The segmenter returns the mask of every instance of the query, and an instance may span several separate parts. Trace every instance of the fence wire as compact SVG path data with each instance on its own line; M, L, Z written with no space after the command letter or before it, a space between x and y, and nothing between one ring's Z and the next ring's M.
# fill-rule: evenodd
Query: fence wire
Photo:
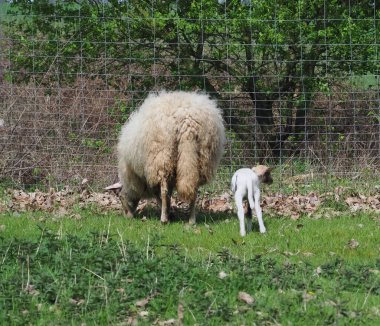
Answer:
M224 157L214 185L217 190L224 189L235 169L260 163L276 167L279 183L289 180L306 183L320 179L325 185L338 178L379 180L380 134L379 56L380 10L377 1L268 1L233 0L171 1L138 0L112 1L34 1L0 1L0 180L20 186L56 186L77 184L87 177L95 186L102 187L117 180L115 146L121 126L152 90L193 90L206 92L216 99L223 112L228 139Z

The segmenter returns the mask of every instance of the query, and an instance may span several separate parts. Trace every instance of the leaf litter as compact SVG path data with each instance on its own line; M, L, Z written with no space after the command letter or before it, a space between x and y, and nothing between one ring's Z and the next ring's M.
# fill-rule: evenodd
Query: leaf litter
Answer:
M104 210L113 210L122 211L122 207L117 193L111 189L100 192L93 191L88 185L88 181L84 180L78 189L73 189L67 186L58 191L52 188L46 192L36 190L32 192L16 189L8 189L6 198L0 199L0 212L9 211L13 212L36 211L45 211L54 212L60 216L72 215L72 209L75 205L81 208L92 205ZM369 211L380 213L380 194L365 196L361 194L352 195L338 187L333 193L318 194L314 192L305 195L295 194L290 195L277 193L262 196L262 208L267 216L289 218L296 221L303 215L317 219L322 218L334 218L342 213L329 207L323 207L324 200L328 199L344 204L347 209L352 212L362 211ZM204 212L234 214L235 210L232 193L226 192L219 195L206 193L198 198L197 206ZM188 205L174 195L171 200L171 205L174 211L185 211ZM136 211L140 213L148 206L158 206L156 200L141 200ZM212 234L212 229L207 230Z

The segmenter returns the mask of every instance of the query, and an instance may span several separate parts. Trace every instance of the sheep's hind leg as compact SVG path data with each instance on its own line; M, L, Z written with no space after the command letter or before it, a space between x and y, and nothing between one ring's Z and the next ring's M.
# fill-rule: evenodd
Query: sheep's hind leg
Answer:
M170 199L167 182L168 181L164 180L161 183L161 219L160 219L162 223L168 223L169 221L170 200Z
M196 224L195 206L195 205L195 199L191 201L189 205L190 216L189 217L189 224L192 225Z

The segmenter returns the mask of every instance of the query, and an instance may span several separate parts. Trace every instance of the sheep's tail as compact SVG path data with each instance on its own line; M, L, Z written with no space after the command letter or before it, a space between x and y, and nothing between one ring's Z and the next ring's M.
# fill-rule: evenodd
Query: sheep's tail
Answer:
M192 125L197 123L196 122L190 119L185 123L184 123L179 134L180 136L178 140L178 157L176 173L177 175L177 181L176 188L179 196L182 200L190 202L196 199L198 185L200 176L199 173L199 148L196 126Z

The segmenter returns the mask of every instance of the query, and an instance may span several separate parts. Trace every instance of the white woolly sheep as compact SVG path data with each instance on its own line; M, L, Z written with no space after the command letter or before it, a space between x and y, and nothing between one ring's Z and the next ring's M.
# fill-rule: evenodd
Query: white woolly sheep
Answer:
M225 141L225 133L221 113L215 102L206 95L198 93L181 91L169 92L164 91L157 94L150 94L145 100L137 111L132 114L122 129L118 145L118 170L122 188L120 196L125 213L129 216L133 216L140 199L156 197L161 207L161 222L168 222L170 203L170 197L175 187L181 200L189 203L190 216L189 223L195 223L195 204L198 187L210 181L213 177L218 166L223 153Z

